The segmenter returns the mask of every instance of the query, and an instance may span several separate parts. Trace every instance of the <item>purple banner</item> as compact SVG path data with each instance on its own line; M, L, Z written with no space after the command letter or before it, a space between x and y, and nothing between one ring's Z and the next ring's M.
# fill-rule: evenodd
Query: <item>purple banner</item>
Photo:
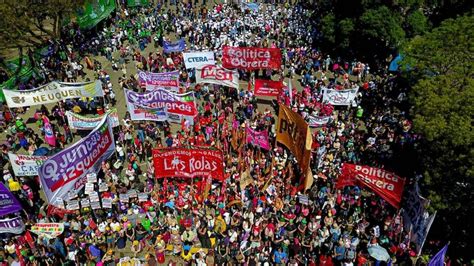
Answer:
M111 124L107 115L93 131L83 139L66 149L49 158L39 169L39 174L43 189L47 197L50 204L57 205L56 199L64 199L68 192L75 193L81 190L87 181L86 175L89 173L97 173L100 169L101 163L109 158L115 152L115 144Z
M25 230L25 226L22 219L19 217L15 217L17 218L5 219L0 220L0 233L20 234Z
M5 187L3 183L0 183L0 216L4 216L13 213L14 213L19 211L23 209L18 201L9 190Z
M268 137L268 132L266 131L256 131L248 127L246 129L246 135L247 135L246 139L247 143L252 144L252 145L261 147L261 148L266 150L270 150L270 145Z
M166 72L160 73L155 73L138 71L140 72L138 73L140 86L145 87L149 90L155 89L160 87L167 88L175 89L179 88L179 71Z

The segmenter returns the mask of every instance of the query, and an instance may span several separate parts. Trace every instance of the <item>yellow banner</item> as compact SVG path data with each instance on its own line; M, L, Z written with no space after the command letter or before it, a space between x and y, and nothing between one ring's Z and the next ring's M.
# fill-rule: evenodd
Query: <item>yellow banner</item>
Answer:
M295 156L301 169L302 173L307 173L310 161L312 140L310 129L305 120L297 113L288 108L287 106L280 104L279 107L279 113L277 129L277 141L286 146Z

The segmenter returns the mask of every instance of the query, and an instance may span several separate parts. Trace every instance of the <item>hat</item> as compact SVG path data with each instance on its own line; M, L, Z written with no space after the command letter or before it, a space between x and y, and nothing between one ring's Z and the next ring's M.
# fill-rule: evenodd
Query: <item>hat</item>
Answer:
M133 243L134 246L138 246L139 245L139 241L138 240L134 240Z

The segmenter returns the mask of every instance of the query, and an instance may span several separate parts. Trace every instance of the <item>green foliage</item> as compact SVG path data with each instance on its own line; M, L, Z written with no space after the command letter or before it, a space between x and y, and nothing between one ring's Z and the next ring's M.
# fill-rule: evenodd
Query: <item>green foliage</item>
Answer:
M406 19L406 25L407 36L410 37L423 34L424 33L429 29L429 25L427 17L419 10L415 10L408 15Z
M58 38L60 34L61 20L67 16L74 13L76 9L85 2L82 0L68 1L70 0L55 0L33 1L17 0L19 1L2 1L0 4L0 48L11 48L28 47L40 45L45 40L51 38Z
M439 215L445 226L437 230L447 237L451 237L457 241L452 244L461 251L466 251L471 240L473 230L465 222L472 214L474 210L473 200L474 196L473 184L474 178L474 151L473 147L474 135L473 127L474 109L474 16L465 16L455 19L448 19L439 27L424 35L413 38L403 49L404 59L402 64L408 65L410 70L405 75L414 83L410 97L413 104L414 130L422 135L425 141L420 147L420 159L424 169L424 179L433 208L440 210Z
M340 21L339 22L339 29L340 35L339 46L344 49L348 48L350 45L350 39L354 31L355 27L354 21L351 19L347 18Z
M335 36L336 28L335 15L331 13L329 14L328 14L322 18L321 27L321 31L323 34L325 41L329 43L329 45L334 45L335 43L336 38Z
M379 40L383 43L388 47L397 47L405 37L405 33L401 25L402 21L401 16L394 12L393 12L385 6L382 6L376 9L370 9L365 12L360 18L361 26L361 33L365 36L372 40Z

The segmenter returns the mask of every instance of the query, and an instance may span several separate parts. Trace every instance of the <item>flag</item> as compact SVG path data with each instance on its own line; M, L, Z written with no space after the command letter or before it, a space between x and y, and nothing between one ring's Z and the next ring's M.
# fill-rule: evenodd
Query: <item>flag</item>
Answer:
M43 117L44 126L45 140L46 144L47 143L51 146L56 146L56 140L53 129L50 123L49 119L45 114Z
M447 243L436 255L432 257L430 261L428 262L428 266L442 266L444 265L445 255L447 251L448 245Z

